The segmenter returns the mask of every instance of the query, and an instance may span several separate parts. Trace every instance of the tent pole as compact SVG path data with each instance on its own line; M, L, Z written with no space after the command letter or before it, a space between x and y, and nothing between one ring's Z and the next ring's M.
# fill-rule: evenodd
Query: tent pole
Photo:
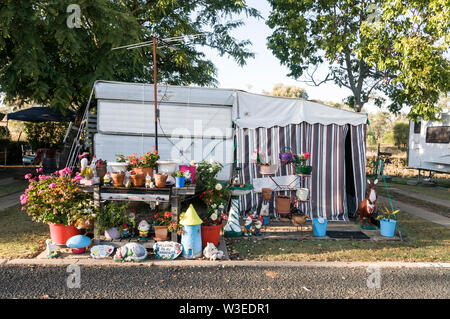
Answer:
M157 124L158 118L157 97L157 75L156 54L156 38L154 34L153 37L153 55L154 75L154 104L155 120L154 118L155 124L155 148L158 152L158 131Z

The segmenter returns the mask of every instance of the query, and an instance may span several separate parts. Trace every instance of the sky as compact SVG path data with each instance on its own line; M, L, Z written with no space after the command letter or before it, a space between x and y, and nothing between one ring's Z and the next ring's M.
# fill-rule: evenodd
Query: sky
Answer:
M336 85L332 83L325 83L318 87L312 86L288 77L289 71L287 67L281 65L279 61L266 46L267 38L271 33L271 29L265 24L265 19L269 16L270 10L270 6L268 2L264 0L248 0L246 4L257 9L263 17L262 19L250 18L242 17L245 23L245 25L235 30L230 34L240 40L249 39L253 44L247 48L251 51L255 53L255 58L248 59L246 65L241 67L231 58L226 56L220 57L215 50L204 48L200 48L215 65L217 69L217 77L220 88L231 88L240 89L255 93L262 93L263 90L270 92L275 84L280 83L297 86L305 88L310 99L319 99L323 101L342 102L342 100L351 94L350 90L346 88L340 88ZM376 112L378 108L368 103L364 108L369 112ZM324 74L322 78L326 76L326 68L318 68L317 75Z

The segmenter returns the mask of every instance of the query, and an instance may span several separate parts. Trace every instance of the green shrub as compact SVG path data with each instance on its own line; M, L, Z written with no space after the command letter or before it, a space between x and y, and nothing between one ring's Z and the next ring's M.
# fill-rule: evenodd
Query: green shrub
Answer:
M40 148L51 148L59 146L63 140L68 127L68 123L47 122L41 123L24 123L24 130L27 136L28 143L32 146L33 150Z

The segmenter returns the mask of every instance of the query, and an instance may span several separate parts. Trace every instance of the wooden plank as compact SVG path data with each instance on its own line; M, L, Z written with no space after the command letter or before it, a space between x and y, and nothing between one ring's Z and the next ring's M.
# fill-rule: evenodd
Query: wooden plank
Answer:
M178 223L179 216L181 212L181 208L180 197L177 195L171 197L171 203L172 221ZM178 242L178 236L176 232L172 232L171 236L171 240L175 242Z

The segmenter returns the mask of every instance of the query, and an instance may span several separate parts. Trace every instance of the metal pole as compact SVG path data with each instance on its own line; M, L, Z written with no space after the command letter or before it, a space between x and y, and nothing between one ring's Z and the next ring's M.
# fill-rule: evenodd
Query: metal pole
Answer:
M155 148L158 152L158 127L157 123L158 119L157 96L157 75L156 54L156 38L157 37L153 36L153 55L154 75L154 102L155 122Z

